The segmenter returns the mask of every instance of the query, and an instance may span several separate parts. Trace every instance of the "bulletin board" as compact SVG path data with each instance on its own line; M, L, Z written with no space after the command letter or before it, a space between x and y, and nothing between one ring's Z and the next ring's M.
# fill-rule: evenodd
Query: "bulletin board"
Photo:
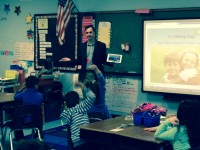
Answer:
M63 45L59 45L58 41L58 37L56 35L56 30L57 14L35 14L34 17L34 35L35 33L34 40L34 66L35 70L39 70L39 69L43 68L44 64L45 64L45 60L51 60L53 63L53 68L54 70L67 71L76 71L77 69L77 65L72 64L69 62L60 62L59 60L64 57L67 57L71 59L71 61L75 61L77 59L78 43L78 15L76 14L72 14L70 21L65 32L65 42Z
M136 108L136 104L138 96L138 80L133 78L134 77L116 76L112 76L106 75L106 103L110 111L113 111L125 113L130 113L131 111L132 110Z

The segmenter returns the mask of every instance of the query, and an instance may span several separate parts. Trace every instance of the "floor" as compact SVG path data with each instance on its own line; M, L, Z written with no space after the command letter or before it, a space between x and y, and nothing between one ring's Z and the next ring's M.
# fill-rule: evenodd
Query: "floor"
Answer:
M61 121L59 120L55 120L57 121L48 122L43 125L43 130L45 130L56 127L61 125ZM3 147L4 149L2 150L10 150L9 139L9 134L8 136L9 132L10 131L7 132L6 141ZM31 134L31 130L25 130L24 133L24 135L28 135ZM15 141L14 146L17 144Z

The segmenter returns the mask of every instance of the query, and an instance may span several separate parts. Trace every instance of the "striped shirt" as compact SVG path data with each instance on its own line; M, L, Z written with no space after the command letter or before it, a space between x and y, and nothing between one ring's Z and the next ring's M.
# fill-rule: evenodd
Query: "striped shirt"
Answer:
M70 125L71 133L71 137L73 142L80 140L80 130L79 126L90 123L88 117L87 112L92 106L96 98L94 94L91 90L88 89L84 91L86 94L86 99L81 102L74 107L65 109L62 113L61 116L61 118L65 123Z

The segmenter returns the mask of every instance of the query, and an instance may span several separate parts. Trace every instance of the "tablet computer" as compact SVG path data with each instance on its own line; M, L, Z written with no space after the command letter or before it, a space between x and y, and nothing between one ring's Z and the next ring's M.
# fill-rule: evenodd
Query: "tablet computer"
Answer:
M122 55L116 54L108 54L107 58L107 62L120 63L121 63L122 59Z

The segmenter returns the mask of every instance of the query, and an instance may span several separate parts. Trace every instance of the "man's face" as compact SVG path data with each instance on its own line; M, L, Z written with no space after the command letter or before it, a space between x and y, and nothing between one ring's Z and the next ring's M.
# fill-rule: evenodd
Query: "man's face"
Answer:
M85 32L87 39L90 40L94 39L95 35L95 33L92 28L91 26L90 28L86 29Z

